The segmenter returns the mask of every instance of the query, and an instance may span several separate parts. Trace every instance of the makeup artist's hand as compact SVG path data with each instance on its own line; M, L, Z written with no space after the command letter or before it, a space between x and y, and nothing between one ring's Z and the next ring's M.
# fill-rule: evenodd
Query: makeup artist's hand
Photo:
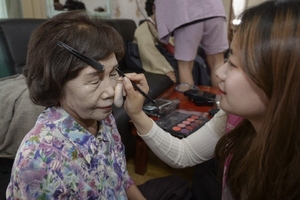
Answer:
M145 77L144 74L129 73L124 77L123 82L124 88L126 92L126 99L124 104L124 108L126 111L130 116L138 114L141 112L143 112L142 109L143 104L145 100L145 97L140 93L137 90L136 91L132 85L131 81L135 83L141 90L147 94L149 90L149 86L148 85Z
M144 74L140 74L130 73L131 74L126 74L126 75L123 80L123 83L126 94L126 99L124 104L124 108L134 124L139 134L144 135L146 135L150 131L152 127L154 122L144 113L142 109L145 98L139 91L135 90L131 82L132 81L145 93L147 94L149 90L149 87L145 77Z

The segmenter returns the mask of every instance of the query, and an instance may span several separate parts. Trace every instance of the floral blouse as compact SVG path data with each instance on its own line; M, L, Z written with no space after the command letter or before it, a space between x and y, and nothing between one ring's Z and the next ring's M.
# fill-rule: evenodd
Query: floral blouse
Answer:
M11 179L6 194L8 199L119 199L127 199L126 191L130 186L134 184L127 171L123 145L117 129L114 117L110 115L105 119L100 122L102 128L96 137L90 133L80 125L65 111L61 108L50 107L46 109L38 118L37 122L32 130L26 135L21 144L17 153L13 167Z

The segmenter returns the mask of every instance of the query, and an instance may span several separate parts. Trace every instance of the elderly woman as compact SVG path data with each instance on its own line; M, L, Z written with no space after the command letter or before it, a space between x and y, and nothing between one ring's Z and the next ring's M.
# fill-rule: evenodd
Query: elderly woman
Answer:
M133 195L137 197L143 197L127 172L123 146L113 117L111 113L115 94L115 89L119 76L116 70L118 66L118 60L124 55L123 41L117 32L97 18L90 17L83 11L74 11L59 15L49 20L38 28L33 34L29 43L28 56L28 61L23 73L26 79L32 101L36 104L47 107L37 120L36 124L25 137L18 150L13 167L11 180L6 193L8 199L39 199L62 198L83 199L90 198L97 199L105 197L117 197L122 200ZM58 40L78 50L87 56L100 62L101 69L86 63L79 59L57 44Z
M152 185L160 185L155 181L141 186L142 194L129 175L127 170L123 144L117 129L115 119L111 113L113 104L122 105L122 79L117 72L118 62L124 54L123 39L113 28L107 25L98 17L89 15L86 11L71 11L54 16L35 30L30 40L28 49L27 64L23 72L26 79L31 100L36 104L47 108L39 116L35 125L24 138L18 150L14 163L10 182L5 195L9 199L152 199L159 199L159 197L148 198L149 194L154 194ZM181 182L177 185L180 189L184 185L188 186L187 182L175 177L168 177L163 180L157 179L160 184L164 181ZM160 190L158 196L173 195L171 190Z

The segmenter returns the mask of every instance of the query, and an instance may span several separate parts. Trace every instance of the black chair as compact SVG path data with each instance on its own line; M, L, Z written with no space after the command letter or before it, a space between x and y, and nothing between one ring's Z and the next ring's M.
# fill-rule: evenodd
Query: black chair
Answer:
M0 78L3 77L21 73L24 66L26 62L27 48L30 37L32 32L41 24L47 20L45 19L1 19L0 22Z

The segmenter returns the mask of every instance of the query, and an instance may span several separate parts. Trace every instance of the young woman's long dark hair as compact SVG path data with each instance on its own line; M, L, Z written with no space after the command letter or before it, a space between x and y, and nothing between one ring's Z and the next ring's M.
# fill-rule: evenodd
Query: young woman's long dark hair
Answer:
M244 120L240 126L222 137L217 145L216 152L217 156L223 161L230 155L233 156L228 169L228 178L227 182L232 194L235 199L300 199L300 94L300 1L268 1L245 11L242 16L242 22L235 34L235 42L239 48L237 56L242 67L245 72L266 94L270 100L267 106L266 116L264 121L262 130L256 132L251 124L248 120Z

